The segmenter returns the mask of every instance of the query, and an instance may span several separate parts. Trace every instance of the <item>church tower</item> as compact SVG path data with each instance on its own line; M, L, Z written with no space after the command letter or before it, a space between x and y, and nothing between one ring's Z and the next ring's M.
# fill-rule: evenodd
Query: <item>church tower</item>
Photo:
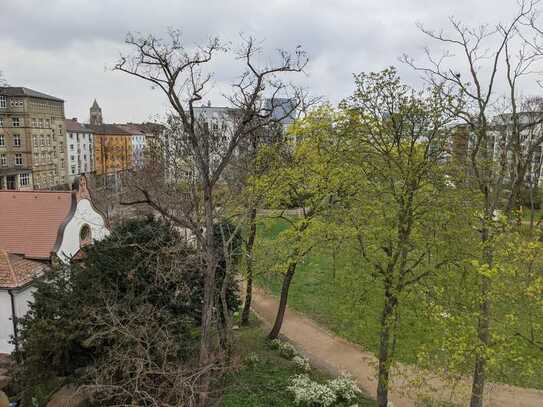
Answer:
M102 114L102 110L98 105L96 100L94 100L94 102L90 109L90 119L89 123L92 125L102 125L103 123Z

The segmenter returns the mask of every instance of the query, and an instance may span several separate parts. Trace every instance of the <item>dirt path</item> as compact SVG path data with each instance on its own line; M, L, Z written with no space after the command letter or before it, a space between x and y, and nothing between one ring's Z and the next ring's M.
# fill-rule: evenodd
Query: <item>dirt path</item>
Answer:
M362 348L332 334L299 313L287 309L281 333L300 349L311 361L314 366L328 370L333 374L337 374L342 371L348 372L358 380L360 386L367 394L375 396L377 387L376 372L377 361L373 354L363 351ZM416 405L416 401L420 396L429 395L437 399L453 401L461 406L468 405L469 382L460 383L451 392L451 385L437 378L425 380L422 386L411 383L413 378L422 376L419 371L407 366L401 366L394 373L394 377L390 399L395 407L410 407ZM487 394L485 398L485 406L492 407L543 407L543 391L527 389L504 385L491 385L487 386ZM274 320L278 304L275 298L258 289L253 294L253 309L266 325L271 325ZM427 373L423 377L428 378Z

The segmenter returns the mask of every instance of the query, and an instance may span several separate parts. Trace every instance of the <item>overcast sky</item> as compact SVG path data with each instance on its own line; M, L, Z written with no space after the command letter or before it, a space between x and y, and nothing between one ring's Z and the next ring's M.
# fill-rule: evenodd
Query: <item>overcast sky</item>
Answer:
M239 42L239 34L252 35L264 41L264 47L271 55L276 48L292 49L301 44L310 56L307 74L298 79L316 95L323 95L334 103L349 95L353 89L352 73L379 70L391 65L397 65L403 77L412 83L417 76L409 68L400 64L397 59L404 52L418 58L428 41L416 28L417 21L431 28L447 27L448 16L455 16L471 23L495 22L511 15L516 6L514 0L216 0L0 0L0 69L10 85L29 87L64 99L66 116L88 121L88 109L95 97L103 110L104 120L108 122L144 121L162 114L166 108L164 97L144 82L110 70L123 48L123 42L127 32L153 33L162 36L168 27L182 28L187 44L201 43L211 36L218 36L226 41ZM216 87L206 96L216 105L225 104L219 90L235 79L241 68L232 58L217 63Z

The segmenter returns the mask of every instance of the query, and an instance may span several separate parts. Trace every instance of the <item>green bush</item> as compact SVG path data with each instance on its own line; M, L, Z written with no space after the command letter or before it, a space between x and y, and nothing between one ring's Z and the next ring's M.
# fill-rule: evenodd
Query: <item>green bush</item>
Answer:
M174 227L160 221L149 219L130 221L115 228L108 238L84 249L83 261L54 270L38 285L34 301L27 316L20 321L20 351L17 356L21 362L16 373L16 382L22 389L23 399L30 400L35 394L36 387L53 377L99 386L100 405L123 404L152 405L151 399L182 406L192 396L192 389L181 386L172 392L171 383L181 379L193 369L197 352L203 295L203 272L205 265L196 249L180 239ZM228 306L231 312L239 307L238 289L232 278L227 289ZM217 273L217 288L221 287L225 269L224 252L220 250L222 255ZM110 394L108 389L124 389ZM39 399L37 405L44 405L46 400Z

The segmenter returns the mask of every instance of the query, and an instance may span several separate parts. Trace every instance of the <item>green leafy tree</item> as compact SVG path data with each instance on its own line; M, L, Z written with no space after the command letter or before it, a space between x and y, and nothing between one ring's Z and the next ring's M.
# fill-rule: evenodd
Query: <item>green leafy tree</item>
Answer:
M421 283L431 275L440 272L454 262L456 254L450 249L451 233L447 226L456 215L449 193L453 189L449 184L444 163L448 137L447 126L451 121L451 112L457 108L454 98L442 98L433 90L418 92L401 82L394 68L377 73L355 75L356 89L354 95L342 104L350 119L344 133L351 140L343 156L353 168L350 174L357 186L357 192L345 206L345 218L357 241L363 261L362 272L371 274L382 283L382 311L380 319L378 382L377 398L379 406L387 407L391 368L394 358L394 347L397 340L397 320L401 307L405 306L411 293L421 289Z
M313 112L293 126L292 135L299 141L292 147L288 147L282 150L270 149L263 149L261 153L269 162L268 171L256 179L255 187L264 194L269 207L278 209L281 213L277 217L282 219L289 225L277 237L275 244L275 255L279 260L273 267L283 276L279 307L274 324L268 338L275 339L280 332L288 300L289 288L299 264L323 238L326 224L323 216L347 193L345 181L346 177L341 172L340 146L342 142L336 131L337 121L342 119L333 110L325 106ZM299 215L287 215L284 208L299 208Z

